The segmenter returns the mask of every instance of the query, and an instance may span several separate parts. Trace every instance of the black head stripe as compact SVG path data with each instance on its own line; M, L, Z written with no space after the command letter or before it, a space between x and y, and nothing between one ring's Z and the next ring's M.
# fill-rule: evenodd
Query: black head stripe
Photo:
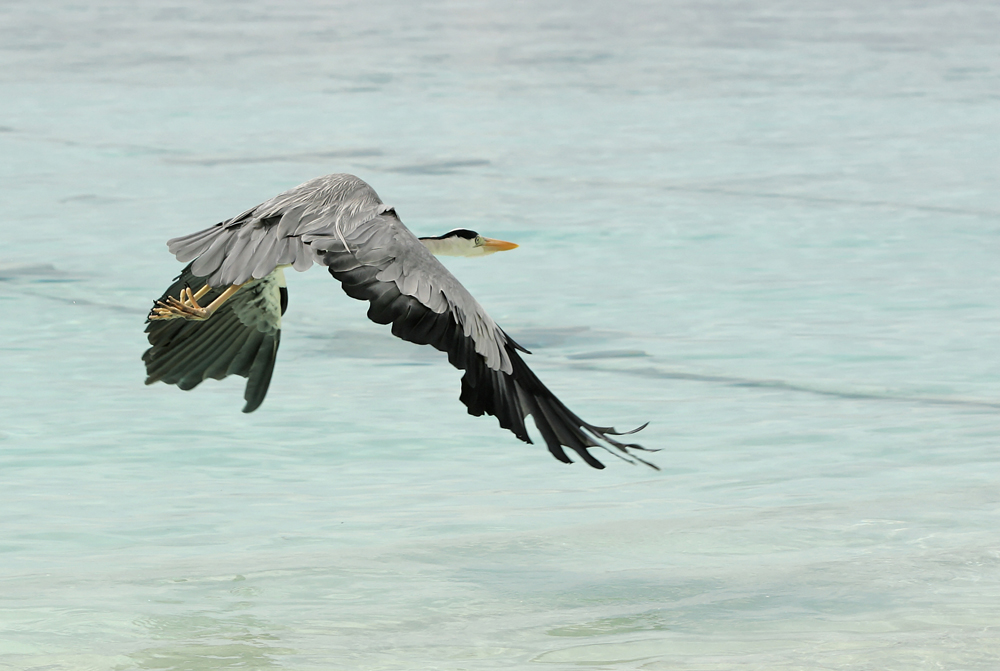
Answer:
M473 231L466 229L455 229L439 236L424 236L419 239L442 240L452 238L461 238L471 240L475 240L479 234Z

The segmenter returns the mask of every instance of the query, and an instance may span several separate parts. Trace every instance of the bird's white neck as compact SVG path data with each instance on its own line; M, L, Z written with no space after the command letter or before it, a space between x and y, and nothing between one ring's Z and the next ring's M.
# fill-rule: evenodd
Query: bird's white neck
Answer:
M464 257L481 255L478 248L474 246L473 242L467 239L450 237L442 239L430 238L421 238L421 241L430 252L436 256L460 256Z

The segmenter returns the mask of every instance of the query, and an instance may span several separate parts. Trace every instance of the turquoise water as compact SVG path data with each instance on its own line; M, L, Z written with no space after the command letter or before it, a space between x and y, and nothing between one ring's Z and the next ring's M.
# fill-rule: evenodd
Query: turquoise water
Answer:
M99 3L91 6L53 0L0 7L0 195L0 668L61 670L194 669L996 669L1000 658L1000 358L1000 189L1000 11L994 3L422 3ZM605 472L561 464L459 405L459 376L438 353L394 340L320 268L289 276L290 303L272 389L259 412L242 415L242 379L206 383L192 392L143 384L144 314L180 267L166 251L165 240L213 224L308 178L341 170L362 176L421 235L462 226L522 244L515 252L448 264L506 330L534 352L528 363L584 419L625 428L650 420L641 437L663 470L658 473L607 457Z

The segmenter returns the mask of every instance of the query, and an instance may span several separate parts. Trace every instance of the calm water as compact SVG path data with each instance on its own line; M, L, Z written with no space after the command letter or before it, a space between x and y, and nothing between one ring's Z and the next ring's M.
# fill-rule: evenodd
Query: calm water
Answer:
M0 668L61 670L198 669L995 669L1000 661L1000 263L1000 8L991 2L781 2L295 3L74 3L49 0L0 5L0 603ZM343 170L364 177L422 235L461 226L522 243L517 252L449 264L504 328L535 352L529 363L568 404L588 420L628 428L650 419L641 441L659 448L660 474L608 458L605 472L561 464L485 420L468 417L457 400L460 375L432 351L396 341L320 269L293 276L279 362L268 399L254 415L241 415L243 379L207 383L193 392L142 384L143 321L151 301L180 269L163 242L221 220L311 177Z

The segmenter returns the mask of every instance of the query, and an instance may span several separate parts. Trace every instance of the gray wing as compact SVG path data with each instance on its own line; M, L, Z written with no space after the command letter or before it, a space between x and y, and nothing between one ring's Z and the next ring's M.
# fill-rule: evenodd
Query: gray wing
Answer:
M343 242L334 237L316 238L311 244L325 251L321 259L349 296L370 302L368 317L379 324L392 324L393 335L418 344L428 344L447 353L450 364L464 371L460 399L474 416L490 414L520 439L531 444L525 425L526 416L531 415L551 454L560 461L571 463L564 448L572 450L593 468L605 467L587 449L598 446L628 461L637 461L658 468L633 454L635 450L647 450L640 445L620 442L613 437L623 435L611 428L591 425L572 412L541 382L520 357L519 352L527 352L497 326L476 300L402 223L391 209L386 209L373 218L356 226Z
M198 232L168 241L168 249L183 263L192 262L191 272L213 287L224 287L266 277L277 267L290 266L301 272L317 261L316 248L310 243L316 238L332 237L339 239L348 234L359 224L370 219L387 208L368 184L351 174L332 174L310 180L232 218Z
M312 179L230 219L193 234L168 241L168 248L181 261L189 264L161 299L178 294L187 285L196 291L206 284L213 288L202 300L207 305L231 285L244 285L206 321L148 320L146 331L151 347L142 355L147 369L146 385L160 380L188 391L208 378L221 379L231 374L247 377L244 412L253 412L262 402L268 389L280 340L280 320L288 301L281 267L289 265L300 271L309 268L317 258L312 239L332 235L338 239L386 208L368 184L353 175L335 174Z
M151 346L143 355L147 373L146 385L159 381L175 385L184 390L192 389L207 378L222 379L232 374L248 378L244 396L246 404L242 412L252 412L262 403L269 386L280 341L280 320L287 306L287 292L284 287L283 272L279 269L261 279L246 284L205 321L171 320L148 320L146 331ZM185 286L196 290L205 284L206 278L193 274L192 264L185 268L159 300L164 301L168 295L177 299ZM207 303L220 294L222 290L214 289L202 299Z

